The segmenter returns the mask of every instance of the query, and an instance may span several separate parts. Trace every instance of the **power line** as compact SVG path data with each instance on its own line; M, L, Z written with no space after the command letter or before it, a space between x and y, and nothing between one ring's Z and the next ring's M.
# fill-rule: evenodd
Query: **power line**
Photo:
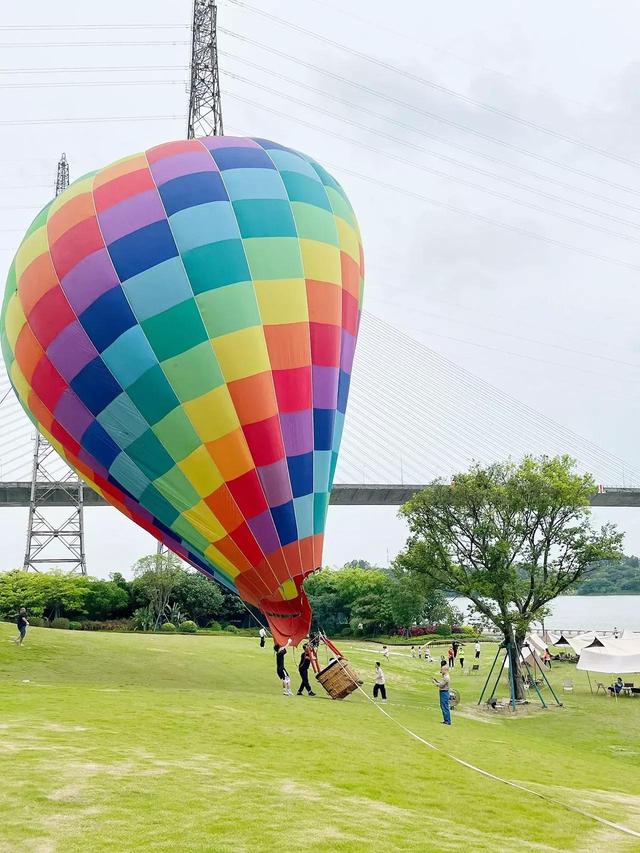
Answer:
M327 162L327 164L357 178L379 186L425 202L436 207L469 217L478 221L547 243L554 246L563 248L588 257L640 272L640 265L590 251L523 228L500 221L466 209L430 197L423 194L372 178L338 164L333 164ZM329 131L311 123L230 92L225 92L226 97L231 97L278 116L306 126L316 130L334 135Z
M0 43L0 48L54 48L95 47L160 46L182 46L190 43L185 40L147 40L143 41L102 41L80 42L12 42Z
M410 103L378 91L363 84L284 53L247 37L219 27L220 31L233 38L259 47L274 54L349 85L388 102L407 109L439 123L473 135L484 140L560 169L634 195L640 195L640 191L593 174L563 162L537 153L523 147L459 123ZM495 162L501 162L514 168L551 182L560 183L554 179L547 178L518 166L496 159L477 151L423 131L422 135ZM591 192L580 188L568 187L609 202L609 203L627 207L622 203L598 196ZM637 208L630 207L629 209L637 211Z
M161 71L165 71L188 70L188 65L139 66L87 66L23 68L0 69L0 75L5 74L33 74L72 73L103 72L118 72Z
M588 143L522 117L480 101L394 65L357 49L350 47L321 34L307 29L240 0L228 0L232 4L256 13L283 26L321 41L358 58L400 75L417 83L496 115L548 135L627 165L640 169L640 163Z
M187 81L185 78L178 80L136 80L120 81L116 80L106 81L76 81L70 82L66 81L15 83L0 83L0 90L11 89L31 89L53 87L57 88L64 87L69 87L76 88L81 87L104 86L111 87L109 86L160 85L186 85Z
M315 129L372 152L428 173L530 209L563 219L571 223L594 230L631 242L640 244L639 239L610 229L551 210L531 202L515 198L506 194L456 176L404 158L319 126L310 125ZM227 76L292 102L373 134L403 146L458 164L455 160L435 154L431 155L430 151L423 146L411 143L404 139L387 134L380 130L349 119L293 96L287 93L283 93L243 76L227 71ZM530 191L584 210L591 213L613 219L635 228L640 227L638 224L607 215L573 202L547 194L506 179L510 183ZM478 171L488 177L501 178L470 166L473 171ZM233 93L226 92L234 97L241 97Z
M157 115L153 116L140 116L90 117L45 119L13 120L0 120L0 126L15 126L56 124L93 123L128 122L149 121L184 120L184 115Z
M0 25L0 31L35 31L39 30L52 31L105 30L125 30L142 29L146 30L153 29L188 29L188 25L182 24L156 24L149 22L141 24L94 24L84 25L80 24L26 25Z

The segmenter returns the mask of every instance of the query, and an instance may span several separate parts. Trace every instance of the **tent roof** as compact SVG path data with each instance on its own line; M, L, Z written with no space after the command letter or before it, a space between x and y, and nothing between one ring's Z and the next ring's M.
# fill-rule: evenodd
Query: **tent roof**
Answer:
M612 674L633 673L640 673L640 634L633 634L626 637L616 639L607 637L599 638L600 646L591 645L583 648L576 669Z

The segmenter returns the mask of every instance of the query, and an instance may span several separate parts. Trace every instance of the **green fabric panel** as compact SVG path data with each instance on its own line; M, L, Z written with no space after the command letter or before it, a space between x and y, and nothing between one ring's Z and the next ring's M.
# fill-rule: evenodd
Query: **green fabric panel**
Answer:
M196 300L201 312L210 339L235 331L260 324L260 317L253 286L251 282L230 285L199 295Z
M157 488L161 495L167 499L171 505L181 512L190 509L200 501L200 497L197 493L181 470L176 465L173 468L154 481L153 485Z
M140 498L140 504L151 513L157 519L166 526L170 527L179 515L178 511L163 497L153 485L149 485Z
M188 543L188 547L203 552L208 548L211 543L203 536L183 517L179 517L171 525L172 530ZM209 562L208 558L202 557L205 561Z
M224 380L210 342L206 341L162 363L162 367L173 389L180 400L184 402L197 398L223 384ZM199 300L222 291L212 291L197 298L199 305ZM206 333L211 337L211 332L205 316L203 315Z
M289 202L285 200L273 199L252 199L234 201L233 206L241 234L243 238L260 237L296 237L296 227L293 219Z
M192 299L188 299L154 317L147 319L141 324L147 338L159 361L162 362L188 350L200 343L207 340L206 332L196 305Z
M154 365L126 389L129 396L150 425L157 423L171 411L181 404L171 387L159 365Z
M242 241L237 239L219 241L195 248L184 253L183 260L194 294L201 293L212 289L241 281L245 281L251 278L244 252Z
M280 173L288 195L291 201L298 201L316 205L325 209L331 212L331 206L327 198L324 187L320 181L297 172L284 171Z
M318 534L324 532L329 499L329 495L326 491L321 493L314 493L314 534Z
M311 164L326 188L332 188L342 193L343 193L341 186L321 165L311 158L307 158L309 163Z
M251 277L255 280L298 278L304 277L300 252L299 242L297 238L251 238L243 241L251 272Z
M315 240L338 246L339 242L334 215L318 206L300 202L291 202L299 239Z
M175 465L174 461L151 430L148 430L128 447L127 454L147 477L152 481L156 480L168 471Z
M343 195L330 187L327 187L326 191L334 212L338 216L342 218L357 230L357 223L352 208Z
M182 408L176 408L152 428L154 433L159 439L168 452L176 462L181 461L200 446L201 440L193 428Z

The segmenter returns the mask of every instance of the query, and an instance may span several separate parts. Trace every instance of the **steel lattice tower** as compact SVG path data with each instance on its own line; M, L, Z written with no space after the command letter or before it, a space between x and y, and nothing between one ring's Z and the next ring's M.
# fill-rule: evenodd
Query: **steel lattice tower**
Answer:
M41 571L47 567L67 567L71 573L87 574L84 546L83 504L83 483L70 468L61 479L54 474L51 464L59 460L56 450L36 431L33 463L27 537L24 565L25 570ZM55 524L47 517L46 500L54 484L58 489L62 487L73 504L73 512L60 524ZM69 184L69 166L64 152L58 163L55 188L56 196L63 192Z
M193 10L189 100L187 137L191 139L196 136L223 135L223 128L218 65L217 42L217 9L215 0L194 0Z

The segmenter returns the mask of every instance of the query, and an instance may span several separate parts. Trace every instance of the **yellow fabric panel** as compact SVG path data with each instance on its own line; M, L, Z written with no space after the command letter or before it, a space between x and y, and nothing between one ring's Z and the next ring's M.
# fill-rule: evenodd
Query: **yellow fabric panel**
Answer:
M132 156L124 158L99 171L92 179L94 188L99 187L115 179L131 172L146 168L148 165L145 154L137 154Z
M221 370L226 381L229 382L266 371L271 369L263 330L261 326L254 326L212 339L212 341Z
M219 539L224 537L227 533L223 526L204 502L205 501L201 501L190 509L182 512L182 516L203 536L210 541Z
M360 246L357 232L344 220L336 215L335 220L338 232L340 249L351 257L358 265L360 261Z
M308 321L308 313L306 287L304 279L276 279L274 280L259 280L254 282L255 290L262 323L266 325L284 324Z
M177 464L198 494L202 497L206 497L214 492L224 481L220 473L212 460L210 455L204 446L200 446L188 456Z
M204 552L205 556L222 568L231 578L235 578L240 572L214 545L210 545Z
M22 243L19 248L15 258L15 266L16 280L18 281L28 266L38 257L49 250L46 227L42 226L30 234Z
M304 272L306 278L340 284L341 280L341 268L339 251L338 247L325 243L301 238L300 243Z
M5 315L5 329L11 350L15 353L16 341L21 330L26 323L26 318L20 301L17 292L13 294L8 303Z
M31 388L16 360L14 361L11 368L11 380L16 391L22 402L26 406L28 398Z
M218 387L196 399L183 403L184 408L194 428L203 442L213 441L228 434L238 428L240 424L226 385Z
M298 595L298 591L294 582L290 578L280 585L279 592L284 600L290 600L295 599Z

